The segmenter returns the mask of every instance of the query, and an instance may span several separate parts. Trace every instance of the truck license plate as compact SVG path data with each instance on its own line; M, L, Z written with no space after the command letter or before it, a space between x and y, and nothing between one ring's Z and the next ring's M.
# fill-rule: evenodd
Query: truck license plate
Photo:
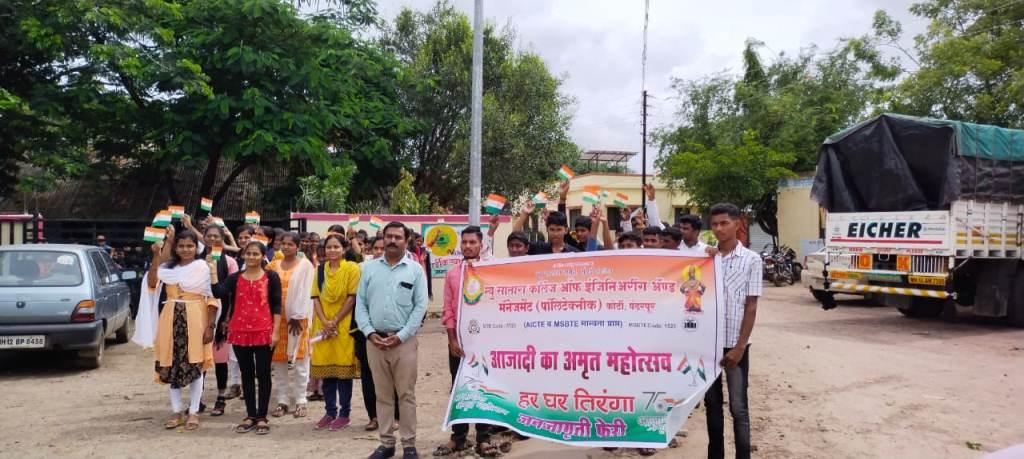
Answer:
M22 335L20 336L0 336L0 349L40 348L45 347L45 335Z
M947 280L943 277L927 276L909 276L909 282L913 284L928 285L944 286Z

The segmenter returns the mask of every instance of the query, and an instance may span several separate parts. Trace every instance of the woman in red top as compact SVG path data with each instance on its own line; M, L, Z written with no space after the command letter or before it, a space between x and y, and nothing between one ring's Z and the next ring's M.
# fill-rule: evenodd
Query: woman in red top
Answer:
M233 347L240 369L247 416L235 429L237 433L246 433L255 429L257 434L270 433L267 417L271 388L271 361L273 349L279 339L277 323L281 321L281 280L275 272L264 270L263 266L266 262L266 248L261 242L250 242L243 249L244 270L229 276L226 281L218 283L214 288L214 295L222 300L222 304L226 309L228 341Z

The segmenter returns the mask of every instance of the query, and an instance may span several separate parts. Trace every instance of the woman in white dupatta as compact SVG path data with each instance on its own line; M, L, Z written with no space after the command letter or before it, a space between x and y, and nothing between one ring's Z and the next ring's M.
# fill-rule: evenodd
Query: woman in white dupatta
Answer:
M294 417L299 418L307 416L307 387L310 378L309 337L309 328L313 304L311 292L316 270L308 259L297 256L301 241L297 233L289 232L280 235L280 251L284 257L270 263L266 269L276 272L281 278L283 302L282 320L279 325L279 334L282 338L274 350L273 359L273 386L277 393L278 405L270 415L280 417L287 413L290 406L294 406Z
M194 234L186 232L176 235L173 227L168 227L166 243L152 245L153 259L146 277L148 292L143 292L143 296L149 295L146 319L149 323L143 323L140 328L151 331L155 330L152 342L155 352L155 381L169 385L173 417L165 423L165 428L172 429L184 425L186 430L196 430L199 426L198 414L203 385L203 373L214 365L212 344L218 305L212 294L211 282L217 274L207 263L196 258L198 242ZM153 295L159 296L162 289L167 299L157 314L152 312ZM181 392L184 387L189 387L190 403L186 420Z

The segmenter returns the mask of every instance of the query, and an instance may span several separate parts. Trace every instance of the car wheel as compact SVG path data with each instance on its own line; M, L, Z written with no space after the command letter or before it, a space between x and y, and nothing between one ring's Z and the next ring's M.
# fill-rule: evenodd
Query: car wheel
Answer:
M115 333L115 343L119 344L123 344L128 342L131 338L134 333L134 318L128 317L122 327L118 329Z
M79 366L85 369L95 369L101 366L103 357L105 350L105 339L100 339L98 346L94 349L79 351L78 354L77 362Z

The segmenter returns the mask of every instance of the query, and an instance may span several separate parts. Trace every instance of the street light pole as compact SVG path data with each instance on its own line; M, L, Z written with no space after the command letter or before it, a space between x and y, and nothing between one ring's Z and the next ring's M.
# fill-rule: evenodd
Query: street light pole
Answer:
M480 225L481 197L481 160L482 138L482 87L483 65L482 61L483 47L483 0L475 0L474 11L474 26L472 65L471 135L470 166L469 225Z

